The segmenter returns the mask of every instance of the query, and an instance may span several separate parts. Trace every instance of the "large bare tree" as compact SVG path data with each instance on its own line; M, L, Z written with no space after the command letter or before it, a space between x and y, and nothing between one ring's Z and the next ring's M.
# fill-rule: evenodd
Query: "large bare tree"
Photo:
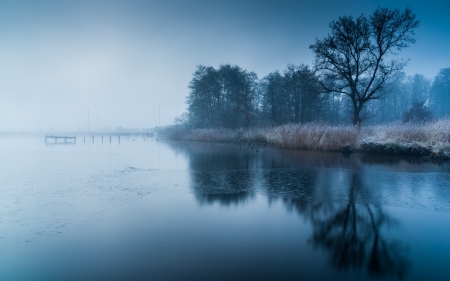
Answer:
M341 17L336 21L330 23L331 33L325 39L318 39L310 48L315 54L315 68L321 84L326 92L347 95L351 100L353 112L353 125L360 124L365 118L363 111L364 105L370 100L379 99L384 91L379 91L388 79L396 72L404 68L408 61L391 59L391 57L414 42L415 29L419 26L419 22L409 6L402 12L397 9L391 9L378 7L370 17L362 15L355 19L350 16Z

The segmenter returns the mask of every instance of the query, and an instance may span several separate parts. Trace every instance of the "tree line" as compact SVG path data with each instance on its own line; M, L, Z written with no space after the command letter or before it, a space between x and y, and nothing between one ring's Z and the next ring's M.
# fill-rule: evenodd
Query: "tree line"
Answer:
M419 121L425 118L440 118L450 115L450 68L442 69L432 81L421 74L408 76L402 71L408 61L394 59L396 54L415 42L414 31L420 24L408 6L404 11L379 8L369 17L362 15L355 19L348 16L341 17L330 24L331 33L323 39L318 39L309 47L315 53L315 60L312 66L289 64L284 71L275 71L259 79L255 72L248 71L236 65L224 64L217 69L210 66L198 65L189 86L189 94L187 98L187 111L176 121L195 128L212 128L219 127L234 128L256 126L271 126L292 123L323 122L333 124L387 123L399 120L408 121Z

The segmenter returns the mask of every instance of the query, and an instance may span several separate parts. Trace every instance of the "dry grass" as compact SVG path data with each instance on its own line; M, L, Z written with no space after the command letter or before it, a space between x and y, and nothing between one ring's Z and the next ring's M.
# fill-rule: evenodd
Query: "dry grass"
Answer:
M348 146L354 150L359 150L362 143L373 143L382 145L389 144L393 144L404 147L412 146L427 147L432 149L436 153L450 154L450 120L444 119L435 122L421 125L413 125L409 124L397 125L387 125L365 126L360 128L353 126L334 126L314 123L304 124L290 124L269 128L253 128L249 130L241 129L227 129L223 128L213 129L176 130L172 132L173 137L168 138L201 141L267 141L281 148L314 150L325 151L341 151L343 147Z
M351 148L356 148L358 142L359 130L357 127L349 126L334 126L311 123L303 125L297 124L289 124L268 129L266 136L268 142L271 142L283 148L316 150L327 151L337 151L342 150L342 147L350 145Z

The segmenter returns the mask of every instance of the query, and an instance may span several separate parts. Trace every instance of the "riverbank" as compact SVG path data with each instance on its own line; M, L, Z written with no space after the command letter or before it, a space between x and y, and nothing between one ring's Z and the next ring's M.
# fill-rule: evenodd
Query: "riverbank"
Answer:
M280 148L325 151L340 151L347 152L354 151L378 154L397 155L411 155L446 160L450 159L450 120L446 119L420 125L401 124L397 125L378 125L357 127L353 126L335 126L313 123L303 124L288 124L269 128L231 129L222 128L212 129L190 129L179 127L172 127L160 132L162 136L170 139L200 141L245 142L258 142L269 143Z

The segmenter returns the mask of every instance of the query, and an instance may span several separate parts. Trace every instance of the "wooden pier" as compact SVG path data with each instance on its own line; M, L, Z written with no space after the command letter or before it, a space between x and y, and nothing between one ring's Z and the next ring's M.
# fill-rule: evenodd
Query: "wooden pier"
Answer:
M46 134L45 139L45 141L47 144L49 139L53 139L54 141L54 143L62 143L57 141L60 139L64 140L63 144L64 143L76 143L76 138L75 136L71 137L65 136L52 136L54 135L47 136Z

